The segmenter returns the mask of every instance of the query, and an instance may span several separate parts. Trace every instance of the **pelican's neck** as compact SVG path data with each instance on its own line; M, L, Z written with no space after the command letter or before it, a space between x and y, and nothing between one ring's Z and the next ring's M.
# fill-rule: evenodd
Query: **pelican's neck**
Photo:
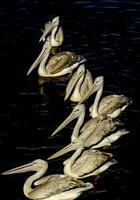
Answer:
M83 74L77 83L73 92L71 96L70 100L77 102L79 102L80 101L82 97L81 96L81 91L80 91L82 83L83 83L84 76Z
M45 66L47 65L45 65L48 59L50 52L48 53L47 54L43 59L40 64L38 69L38 73L41 77L45 77L47 75L46 71L46 67Z
M71 136L71 140L72 142L78 138L81 126L82 126L85 118L85 107L84 107L82 112L78 119L76 124L74 128Z
M32 192L34 189L32 187L33 182L38 179L44 175L47 169L47 166L45 166L40 170L39 170L33 175L28 178L27 179L24 184L23 189L24 195L29 198L30 198L30 194L29 196L30 192Z
M65 161L64 162L64 166L65 164L64 169L64 174L66 174L66 175L74 178L78 178L79 177L78 174L75 173L72 169L72 167L74 163L81 153L83 149L84 144L82 143L81 145L74 153L70 158Z
M58 27L55 27L52 32L51 35L51 46L58 46L59 44L56 40L56 36L58 29Z
M98 116L98 109L99 103L103 90L103 84L98 91L95 98L94 103L92 107L91 115L93 119L94 118Z

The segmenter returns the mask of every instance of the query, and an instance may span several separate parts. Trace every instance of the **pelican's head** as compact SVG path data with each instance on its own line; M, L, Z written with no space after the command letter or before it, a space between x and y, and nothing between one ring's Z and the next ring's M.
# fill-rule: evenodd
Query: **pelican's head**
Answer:
M59 25L59 16L55 17L52 21L53 28L54 27L55 27Z
M85 112L85 105L83 104L79 104L81 105L76 105L73 109L72 113L71 114L73 113L74 117L74 119L80 116L80 115L84 110Z
M60 125L52 134L52 136L59 132L61 130L72 121L77 118L84 112L85 112L85 108L84 104L79 104L81 105L76 105L71 113Z
M99 87L100 87L104 80L104 77L102 76L97 77L94 81L94 85L95 84Z
M31 171L39 171L41 170L46 171L48 167L48 163L45 161L41 159L37 159L27 164L25 164L21 166L17 167L7 171L3 172L2 175L7 175L12 174L23 173Z
M90 97L93 93L97 91L101 88L103 88L104 81L104 77L102 76L100 76L95 79L93 84L91 88L79 102L78 104L81 104L82 103Z
M66 88L66 94L64 100L67 100L69 96L74 88L81 77L84 76L85 72L85 69L84 64L81 64L78 68L76 72L74 73L69 82Z
M54 159L63 155L69 152L76 150L80 148L84 149L84 145L85 143L83 139L79 138L77 139L76 140L72 142L68 145L62 149L55 153L49 157L48 157L47 161L48 160ZM63 162L63 166L64 165L68 162L70 158L69 158Z
M53 29L59 25L59 16L55 17L52 21L53 22L50 21L45 24L45 30L43 30L43 35L40 37L39 42L43 41L43 43L46 39L46 35L47 37Z

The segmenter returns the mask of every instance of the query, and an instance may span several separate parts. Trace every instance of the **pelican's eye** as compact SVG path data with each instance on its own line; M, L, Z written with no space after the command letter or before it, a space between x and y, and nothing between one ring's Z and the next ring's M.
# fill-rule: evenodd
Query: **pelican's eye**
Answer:
M32 164L35 165L38 163L35 161L33 161Z
M79 108L78 108L74 110L75 113L79 113L80 109L79 111Z
M39 159L37 159L32 162L34 166L35 165L41 163L41 160Z

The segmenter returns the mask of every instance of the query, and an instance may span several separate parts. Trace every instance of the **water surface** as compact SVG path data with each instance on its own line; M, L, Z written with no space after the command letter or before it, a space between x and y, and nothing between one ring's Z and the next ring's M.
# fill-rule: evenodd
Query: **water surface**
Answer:
M134 173L136 164L136 139L138 130L139 114L139 106L138 102L139 94L137 91L138 87L139 73L138 69L140 57L138 49L140 40L139 32L140 18L140 3L137 1L121 1L117 0L111 1L76 1L60 0L58 4L54 1L37 1L17 0L15 4L3 2L0 7L0 25L1 67L0 90L1 94L0 115L0 172L6 170L39 158L45 159L69 142L69 135L74 124L69 125L62 133L53 138L50 137L51 133L57 126L71 111L74 105L68 101L64 103L63 99L67 80L63 81L57 80L42 83L37 74L37 69L28 77L25 75L28 69L40 51L42 46L38 41L41 34L41 30L46 22L59 15L64 29L65 39L62 50L72 51L82 55L87 59L86 67L92 72L94 78L100 75L105 76L105 84L103 96L110 94L123 94L133 99L133 105L127 108L121 117L130 133L129 135L123 137L112 146L108 151L113 153L118 164L113 166L99 177L94 190L88 191L77 199L124 200L129 198L131 194L135 195L135 190L131 189L135 186L135 177ZM22 190L22 185L29 174L1 177L1 193L6 197L3 199L25 200ZM62 173L63 168L62 163L65 157L50 161L48 173ZM94 182L94 178L90 178L90 182Z

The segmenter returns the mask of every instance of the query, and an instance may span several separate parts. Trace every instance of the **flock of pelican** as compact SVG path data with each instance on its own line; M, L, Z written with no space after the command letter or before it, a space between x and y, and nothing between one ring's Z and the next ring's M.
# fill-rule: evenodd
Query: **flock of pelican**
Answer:
M38 200L71 200L75 199L85 191L94 188L93 183L87 182L80 180L89 177L98 175L108 169L112 165L116 164L118 162L113 158L113 154L104 151L104 147L109 147L122 136L130 132L126 129L120 128L123 124L117 117L123 112L128 105L132 103L131 99L123 95L116 95L112 94L102 98L104 83L104 77L100 76L93 80L91 72L85 67L86 59L82 56L69 51L61 52L60 47L62 44L64 39L63 28L60 26L59 17L55 17L53 20L46 23L41 37L40 38L39 42L43 42L42 50L26 74L29 75L34 68L38 66L38 74L42 77L59 77L70 73L71 76L66 88L64 100L69 100L77 103L69 115L58 127L52 134L52 137L64 128L72 121L77 118L77 121L71 135L71 142L65 147L52 155L45 161L41 159L37 159L31 162L4 172L1 174L5 175L29 172L35 172L25 182L23 188L24 195L29 199ZM46 172L48 168L48 161L63 155L74 150L72 155L63 162L64 167L62 174L56 174L45 176L43 176ZM96 94L93 103L89 109L89 118L86 122L86 106L84 103L92 94Z

